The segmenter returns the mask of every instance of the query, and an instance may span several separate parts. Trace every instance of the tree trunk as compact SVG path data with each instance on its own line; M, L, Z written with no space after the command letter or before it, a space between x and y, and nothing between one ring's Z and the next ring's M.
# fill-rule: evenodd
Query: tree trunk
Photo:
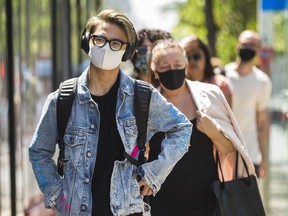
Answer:
M211 56L216 56L216 46L215 48L216 42L216 38L217 28L214 21L213 10L213 5L212 0L205 0L204 13L205 11L205 23L207 30L208 33L207 36L209 48L210 48Z

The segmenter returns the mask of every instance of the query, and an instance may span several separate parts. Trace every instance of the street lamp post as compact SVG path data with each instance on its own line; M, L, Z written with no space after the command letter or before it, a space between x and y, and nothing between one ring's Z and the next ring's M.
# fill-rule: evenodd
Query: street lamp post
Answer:
M7 87L9 103L8 115L9 119L8 123L9 125L9 146L10 162L10 166L11 198L11 215L16 216L16 181L15 150L15 117L14 112L15 114L14 99L14 74L13 51L13 18L12 14L13 14L12 0L6 0L6 30L7 36L6 34L7 40L7 69L8 83Z

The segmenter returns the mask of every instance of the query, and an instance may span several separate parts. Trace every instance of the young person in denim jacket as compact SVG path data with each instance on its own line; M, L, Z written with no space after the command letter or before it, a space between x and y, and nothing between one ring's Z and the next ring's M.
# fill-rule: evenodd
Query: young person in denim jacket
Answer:
M70 117L64 137L65 145L65 157L67 161L64 165L64 177L58 175L55 162L52 158L55 152L58 136L56 110L58 91L51 93L46 100L40 121L37 127L31 144L29 148L29 155L37 182L45 198L45 206L56 210L59 215L141 215L144 210L143 195L156 194L160 189L161 185L176 163L188 150L192 128L192 124L188 120L181 112L164 98L157 90L153 88L151 99L147 130L147 142L158 131L165 132L167 138L163 141L162 158L138 167L133 165L123 157L124 150L130 155L137 145L136 141L138 133L134 113L134 88L135 80L123 73L119 68L121 62L131 58L135 49L136 35L133 25L125 15L111 10L104 10L96 16L89 19L82 37L82 48L90 57L90 65L78 79L77 88ZM136 178L137 174L141 176L139 183Z

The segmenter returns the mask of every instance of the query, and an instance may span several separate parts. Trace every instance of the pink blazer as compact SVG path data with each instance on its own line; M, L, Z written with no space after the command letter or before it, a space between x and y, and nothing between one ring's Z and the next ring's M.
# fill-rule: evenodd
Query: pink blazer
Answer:
M246 145L242 136L240 129L233 113L222 92L218 86L201 82L195 81L191 81L186 78L186 82L190 90L192 96L198 109L204 112L213 119L214 122L227 138L231 140L235 148L242 156L248 166L249 174L256 175L254 166L248 155ZM225 181L233 179L234 174L235 162L235 155L236 151L232 152L234 153L224 154L220 153L220 159L224 175ZM242 177L247 176L242 159L239 154L238 161L238 177ZM219 172L219 178L221 175Z

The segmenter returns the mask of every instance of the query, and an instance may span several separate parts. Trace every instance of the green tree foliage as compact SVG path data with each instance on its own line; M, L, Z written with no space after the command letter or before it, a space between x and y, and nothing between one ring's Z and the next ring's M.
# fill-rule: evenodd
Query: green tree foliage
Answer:
M274 40L273 47L277 54L284 54L287 49L288 30L287 26L286 28L288 21L288 14L284 12L278 12L274 14L272 22L273 22L274 26L274 32L273 30L274 36Z
M102 2L101 0L91 0L87 1L77 0L69 0L70 4L70 20L60 21L64 19L62 9L69 6L61 1L56 1L58 12L50 10L52 5L51 0L13 0L13 31L15 35L14 41L15 55L19 57L27 67L34 67L35 60L42 51L48 52L51 56L52 46L52 26L52 16L57 17L57 26L67 25L70 21L71 31L70 35L61 36L63 33L58 31L57 34L61 37L71 40L71 52L72 63L74 64L79 62L79 52L81 55L80 44L80 38L88 17L92 14L96 14L96 9L101 8ZM5 29L5 18L5 0L0 0L0 5L3 13L0 13L2 26L0 24L1 34ZM5 43L4 37L2 37L1 44ZM4 46L0 47L4 49Z
M217 56L221 58L225 63L234 60L236 56L235 47L238 37L240 32L246 29L256 30L257 18L257 0L213 0L213 9L212 7L214 21L217 31L215 32L216 40L215 48ZM179 24L173 29L173 33L176 39L180 39L190 34L195 34L205 42L208 44L208 30L205 24L208 15L204 11L206 1L200 0L188 0L184 2L174 5L179 15ZM212 51L214 47L209 46Z
M0 36L1 34L0 41L0 57L2 57L2 55L5 51L6 45L6 17L5 2L1 0L0 1ZM0 58L0 64L1 62L2 58L1 60Z
M13 1L13 34L16 36L13 38L14 48L14 53L18 58L22 60L24 64L28 67L34 63L38 51L48 50L50 51L51 26L50 5L50 0L25 0L21 1L20 0L16 1Z

